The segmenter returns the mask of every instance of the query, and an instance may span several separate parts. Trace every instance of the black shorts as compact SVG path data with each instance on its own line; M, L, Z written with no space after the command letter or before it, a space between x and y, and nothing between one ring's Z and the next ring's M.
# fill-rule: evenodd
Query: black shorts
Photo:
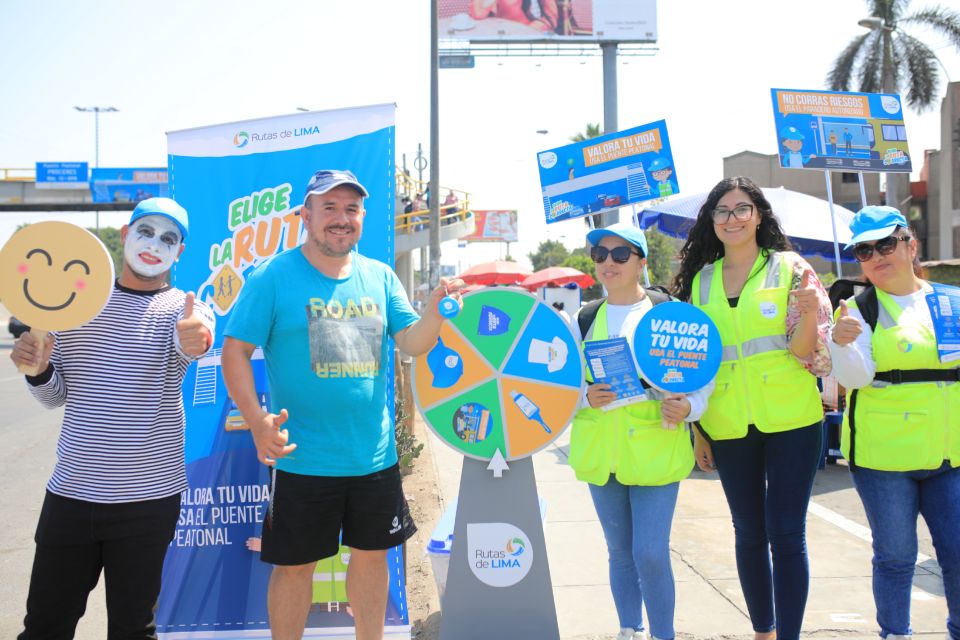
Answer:
M273 474L270 505L263 526L261 560L276 565L302 565L335 555L341 543L346 546L360 550L384 550L400 545L416 532L402 488L399 466L395 466L364 476L333 477L296 474L275 470Z

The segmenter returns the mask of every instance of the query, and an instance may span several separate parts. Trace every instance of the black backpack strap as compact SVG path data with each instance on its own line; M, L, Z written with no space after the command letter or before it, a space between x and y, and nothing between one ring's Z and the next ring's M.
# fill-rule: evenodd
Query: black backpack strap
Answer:
M857 307L865 321L873 332L877 323L879 311L879 304L875 288L871 285L854 297Z
M578 314L577 319L581 334L581 338L585 337L590 328L594 322L600 306L606 299L600 299L588 303L582 307ZM652 305L655 305L674 300L676 300L667 289L660 285L651 285L651 287L644 287L645 292L651 301Z
M605 301L605 299L599 299L588 303L581 308L577 316L577 320L581 335L581 339L585 338L590 328L593 324L598 313L600 307Z
M659 285L653 285L650 287L644 287L645 292L650 299L652 304L655 305L670 301L675 299L665 288Z
M850 432L850 439L848 463L849 468L852 472L856 470L855 455L856 431L856 409L858 393L859 389L853 389L851 392L847 410L848 412L848 421Z
M935 382L960 382L960 368L952 368L950 369L924 369L902 370L900 369L876 372L874 378L877 380L893 384Z

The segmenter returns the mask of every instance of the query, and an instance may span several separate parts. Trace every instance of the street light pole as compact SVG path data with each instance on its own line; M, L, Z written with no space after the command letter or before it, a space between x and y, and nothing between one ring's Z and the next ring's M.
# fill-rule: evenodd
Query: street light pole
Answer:
M90 112L94 113L95 121L95 168L99 168L99 115L101 112L105 113L116 112L119 110L111 106L107 107L101 107L97 106L91 107L84 107L74 106L74 109L80 112L90 113Z

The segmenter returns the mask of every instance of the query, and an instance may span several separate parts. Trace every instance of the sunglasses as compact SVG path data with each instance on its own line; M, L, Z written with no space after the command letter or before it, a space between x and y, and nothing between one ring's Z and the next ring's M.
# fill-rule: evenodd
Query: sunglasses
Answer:
M879 255L884 256L890 255L896 250L899 241L908 241L912 238L908 236L889 236L879 240L874 244L861 243L854 246L853 251L853 255L858 262L867 262L873 257L875 249Z
M590 252L590 257L596 264L603 263L609 255L615 263L622 264L626 263L630 259L631 255L636 255L643 258L644 256L642 252L633 251L629 246L620 246L613 249L612 250L602 246L592 246Z

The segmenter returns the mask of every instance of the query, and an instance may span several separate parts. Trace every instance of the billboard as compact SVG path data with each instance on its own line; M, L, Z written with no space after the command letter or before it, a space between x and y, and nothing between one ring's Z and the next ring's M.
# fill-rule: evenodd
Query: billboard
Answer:
M168 134L170 194L191 213L189 245L174 269L174 284L208 303L218 316L213 348L187 371L182 389L187 421L185 451L189 490L183 494L180 519L165 560L157 621L161 639L172 640L199 638L266 640L270 637L266 597L271 568L259 559L260 538L270 495L269 469L257 461L253 440L236 405L227 394L221 364L223 333L233 306L251 271L277 254L300 245L306 233L298 214L307 181L318 168L350 168L369 189L360 253L391 265L394 259L394 105L379 105L323 112L313 112L179 131ZM315 569L305 638L353 639L355 630L344 582L351 553L343 546L334 556L319 561ZM388 638L410 638L401 549L388 552L390 580L386 620ZM256 349L252 361L255 388L261 405L276 411L261 349ZM393 415L392 393L386 409Z
M903 119L902 101L897 94L881 94L794 90L773 88L771 92L780 165L784 168L880 172L912 172L912 166Z
M37 189L86 189L88 180L88 164L84 162L37 162L35 166L35 185Z
M679 190L665 120L613 133L538 153L538 164L546 221L550 223L615 209L626 205L676 194Z
M656 0L523 0L439 0L439 32L441 40L467 40L474 43L581 42L657 42Z
M96 168L91 171L90 186L93 202L97 203L126 202L136 203L151 197L168 197L168 170L164 167L157 168Z
M469 242L518 242L518 214L516 210L473 210L476 223L476 231L472 234L460 239Z

